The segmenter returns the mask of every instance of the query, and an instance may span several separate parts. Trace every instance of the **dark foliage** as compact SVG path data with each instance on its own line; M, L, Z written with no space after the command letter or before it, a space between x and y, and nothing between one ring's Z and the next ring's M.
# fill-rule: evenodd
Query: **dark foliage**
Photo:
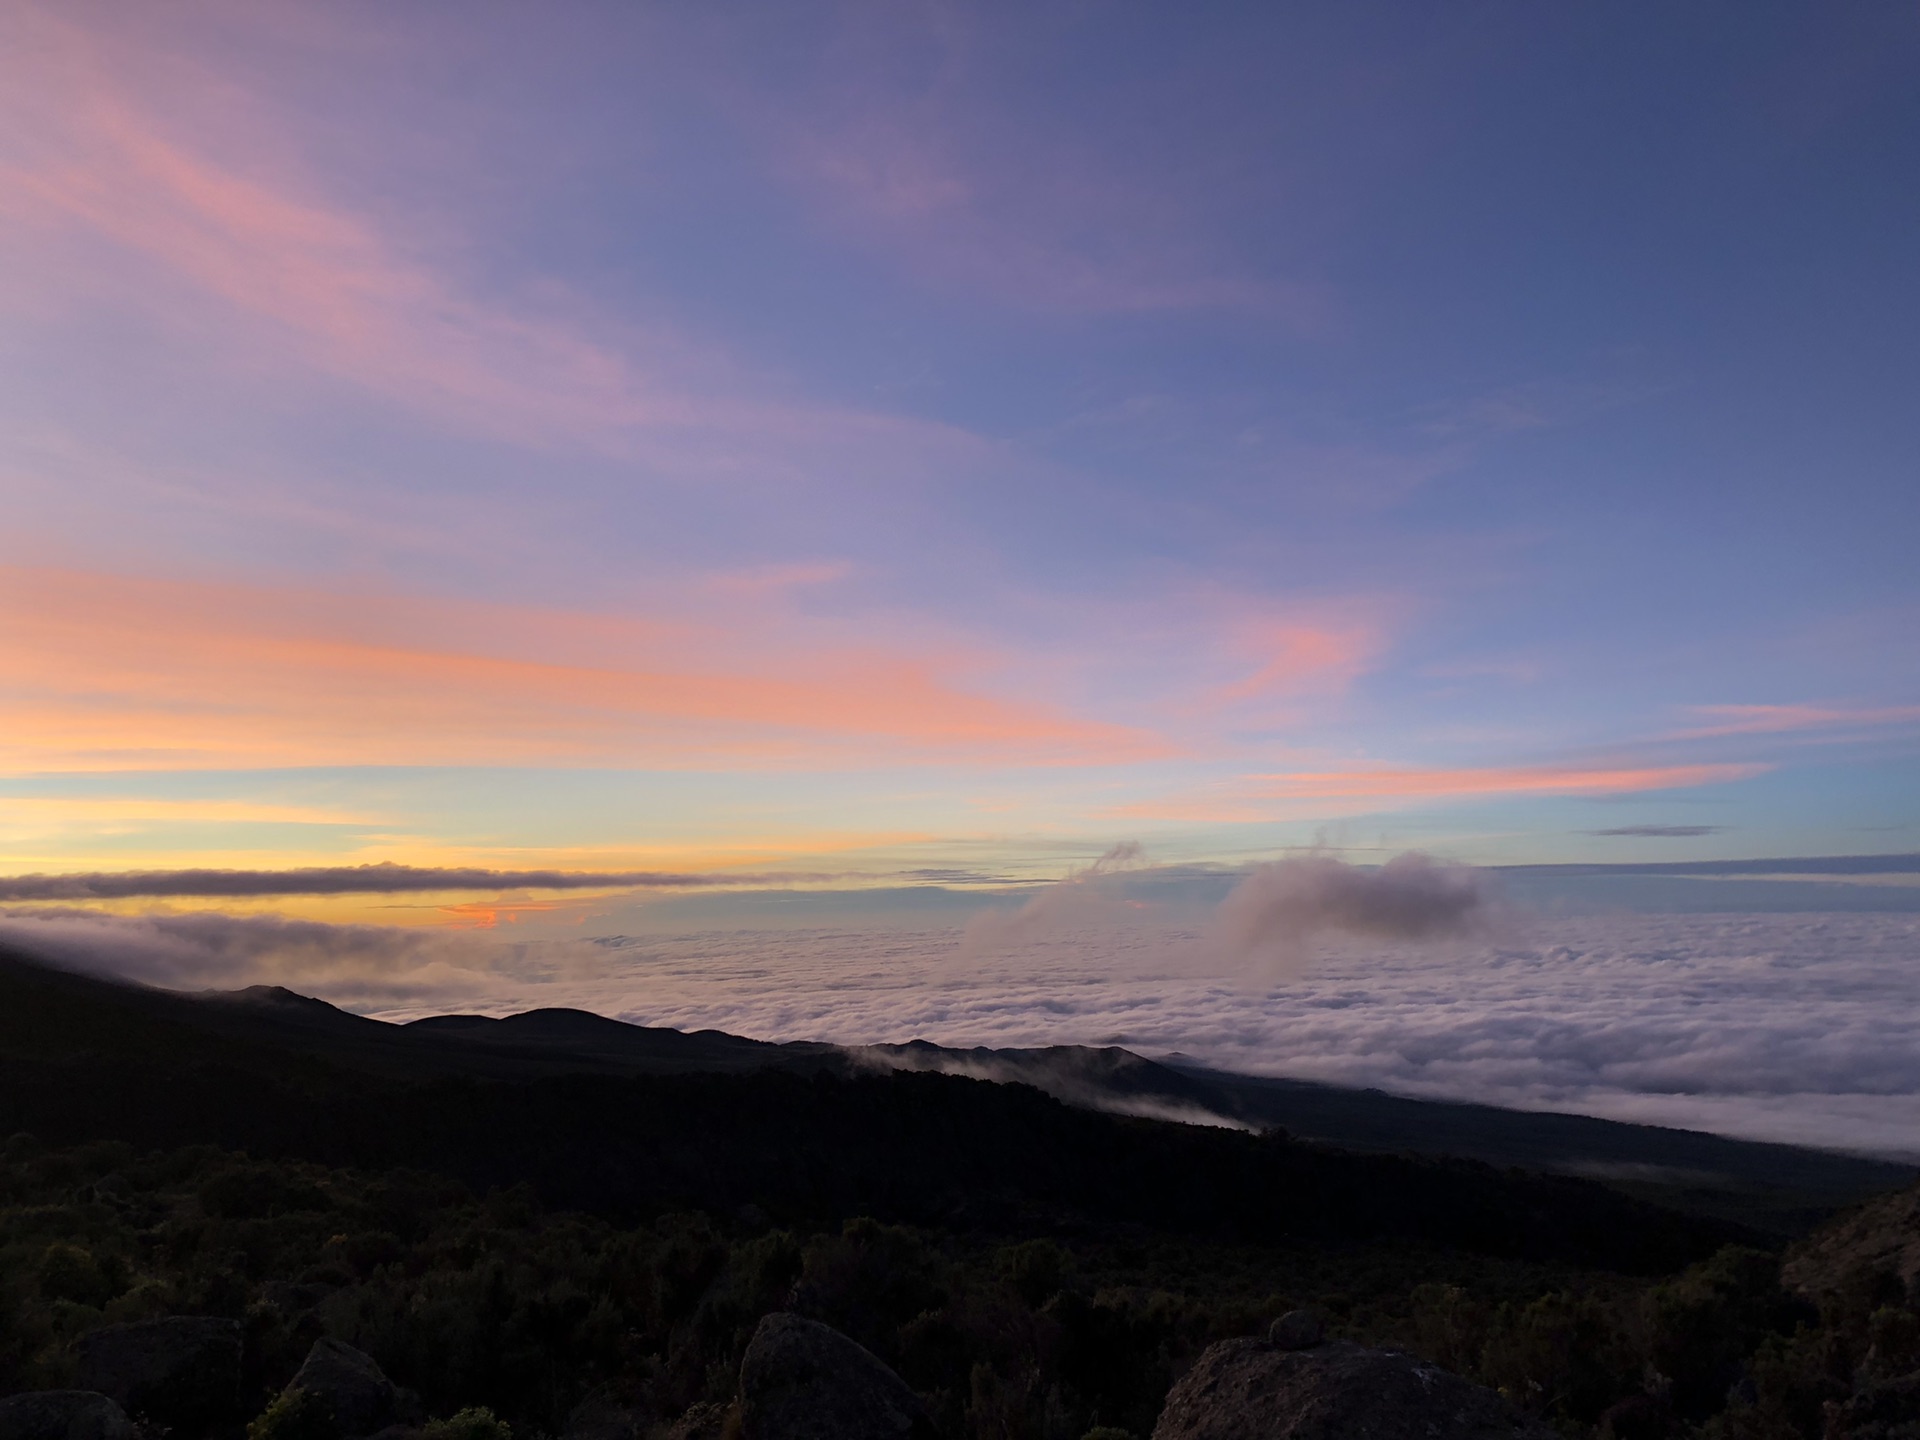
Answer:
M1010 1241L984 1232L892 1225L866 1218L814 1229L777 1226L763 1216L670 1213L632 1224L545 1208L525 1185L483 1193L425 1172L360 1171L258 1159L206 1146L143 1154L117 1141L53 1151L19 1136L0 1165L0 1390L58 1386L71 1380L71 1341L104 1324L171 1314L227 1314L245 1324L247 1396L223 1432L237 1440L249 1414L252 1440L329 1440L331 1416L298 1396L274 1399L321 1333L364 1349L424 1399L440 1440L493 1440L561 1433L575 1405L601 1394L663 1422L698 1402L729 1403L740 1356L761 1315L794 1308L861 1340L928 1397L943 1434L1078 1438L1098 1425L1147 1434L1170 1384L1211 1340L1254 1332L1297 1305L1318 1307L1339 1335L1417 1350L1577 1432L1674 1437L1703 1424L1715 1439L1901 1433L1920 1356L1920 1312L1869 1276L1821 1314L1781 1291L1774 1256L1733 1246L1662 1281L1483 1257L1402 1244L1271 1246L1088 1229Z

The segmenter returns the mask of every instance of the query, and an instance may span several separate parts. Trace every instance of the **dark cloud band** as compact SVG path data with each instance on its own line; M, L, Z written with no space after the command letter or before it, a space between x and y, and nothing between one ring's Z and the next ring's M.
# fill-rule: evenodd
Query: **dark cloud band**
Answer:
M1670 838L1698 838L1723 832L1727 827L1716 825L1681 825L1643 824L1593 830L1586 832L1591 835L1603 837Z
M1696 875L1761 876L1867 875L1920 873L1920 853L1669 862L1493 866L1501 874L1569 877L1595 875Z
M366 865L270 871L198 869L18 876L0 879L0 902L51 902L133 898L203 897L208 898L303 895L381 894L457 891L648 889L679 889L782 884L826 878L799 874L714 875L648 871L578 872L547 870L496 870L466 867L421 867L383 863Z

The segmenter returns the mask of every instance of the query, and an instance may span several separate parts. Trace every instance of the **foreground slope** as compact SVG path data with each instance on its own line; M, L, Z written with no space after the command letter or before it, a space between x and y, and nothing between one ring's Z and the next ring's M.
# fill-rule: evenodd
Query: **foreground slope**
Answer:
M636 1074L561 1068L550 1056L463 1037L457 1027L386 1026L283 995L201 1000L111 984L14 961L0 966L0 1132L26 1131L54 1143L118 1138L144 1148L209 1142L267 1155L380 1168L401 1165L439 1171L481 1188L529 1183L549 1202L615 1216L748 1206L795 1223L823 1223L854 1215L1015 1230L1045 1225L1138 1225L1162 1232L1298 1243L1384 1239L1650 1273L1698 1258L1737 1232L1725 1225L1672 1213L1577 1179L1499 1171L1473 1162L1348 1153L1289 1139L1107 1115L1071 1108L1031 1088L922 1073L847 1074L842 1060L778 1047L783 1063L739 1073Z

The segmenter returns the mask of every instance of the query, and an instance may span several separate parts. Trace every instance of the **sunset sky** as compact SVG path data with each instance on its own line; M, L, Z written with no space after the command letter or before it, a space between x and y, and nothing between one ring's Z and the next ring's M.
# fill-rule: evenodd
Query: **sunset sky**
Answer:
M1157 861L1239 863L1317 842L1358 855L1416 847L1472 863L1690 860L1920 851L1920 14L1909 5L344 4L13 4L0 27L0 874L397 864L772 875L832 886L1054 877L1127 840Z

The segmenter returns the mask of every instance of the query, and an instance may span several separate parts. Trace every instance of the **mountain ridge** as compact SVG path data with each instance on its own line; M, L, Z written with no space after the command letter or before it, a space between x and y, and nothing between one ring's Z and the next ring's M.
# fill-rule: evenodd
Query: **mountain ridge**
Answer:
M786 1073L800 1077L927 1073L1029 1087L1077 1109L1255 1132L1279 1132L1353 1152L1463 1158L1494 1166L1597 1179L1640 1199L1781 1234L1800 1233L1830 1211L1912 1181L1914 1170L1888 1162L1590 1117L1429 1100L1210 1070L1182 1056L1167 1064L1119 1047L954 1048L926 1042L845 1047L819 1042L774 1043L710 1029L688 1033L555 1006L506 1016L444 1015L398 1023L369 1018L277 985L195 994L132 986L53 969L22 957L0 957L0 987L36 991L41 1025L9 1025L7 1013L26 1013L18 1003L0 1007L0 1050L29 1054L66 1032L65 1057L99 1052L100 1036L138 1011L148 1049L205 1053L216 1036L231 1067L279 1075L296 1085L331 1084L313 1066L338 1068L349 1084L445 1081L521 1082L575 1077L662 1078ZM49 996L63 996L93 1018L64 1018ZM123 1063L140 1048L130 1038L116 1047Z

